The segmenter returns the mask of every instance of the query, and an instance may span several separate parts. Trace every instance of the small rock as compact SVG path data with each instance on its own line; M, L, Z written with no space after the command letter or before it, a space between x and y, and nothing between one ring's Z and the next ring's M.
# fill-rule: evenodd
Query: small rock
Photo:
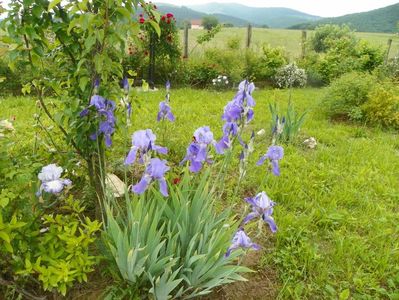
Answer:
M302 143L308 147L308 148L313 149L317 146L317 142L315 138L313 137L311 137L307 139Z
M265 130L266 129L262 129L258 131L257 134L257 135L261 136L265 134L266 133Z
M125 187L126 187L125 183L121 180L114 174L107 174L106 183L107 188L109 188L113 193L114 197L118 198L123 196L125 193Z

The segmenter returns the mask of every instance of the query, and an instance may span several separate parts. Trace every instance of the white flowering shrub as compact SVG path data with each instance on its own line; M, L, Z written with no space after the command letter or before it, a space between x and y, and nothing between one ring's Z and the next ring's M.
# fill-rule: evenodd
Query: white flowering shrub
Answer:
M299 87L303 87L306 85L307 81L307 76L305 70L300 68L294 63L291 63L283 67L278 70L275 76L275 84L280 88Z
M212 80L212 85L217 89L221 89L225 88L229 86L229 81L227 76L222 75L218 75L218 77L213 79Z

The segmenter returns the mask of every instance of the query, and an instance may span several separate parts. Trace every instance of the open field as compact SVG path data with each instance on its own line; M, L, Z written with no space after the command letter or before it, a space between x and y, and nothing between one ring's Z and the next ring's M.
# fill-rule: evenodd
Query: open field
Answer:
M269 44L274 47L285 47L290 57L295 58L299 57L301 53L301 40L302 30L275 29L271 29L253 28L252 47L255 51L261 48L263 44ZM223 28L221 32L210 42L203 47L197 47L192 54L200 53L207 48L225 48L229 40L233 38L237 38L241 40L241 48L245 47L247 30L246 28ZM392 34L380 33L367 33L359 32L355 34L360 38L364 39L375 45L387 48L386 47L388 39L393 39L392 49L389 56L393 57L399 53L399 37ZM203 30L189 30L189 49L193 49L196 43L197 36L203 33ZM308 38L312 35L312 31L308 31ZM181 40L183 40L183 33L181 30Z
M233 299L265 299L265 295L272 298L289 299L392 299L398 299L399 281L399 144L398 133L347 123L332 123L321 113L320 106L326 89L299 89L293 91L293 101L298 111L310 110L296 143L284 146L286 155L281 162L282 175L278 178L267 175L266 167L256 167L255 163L270 143L270 135L257 137L247 176L237 194L234 194L238 151L235 156L236 160L227 179L227 191L220 200L220 207L233 206L237 213L241 213L244 197L252 196L256 191L264 190L278 204L275 209L275 218L280 230L274 235L265 232L256 240L264 247L260 252L260 261L251 266L259 272L249 276L255 280L246 285L226 287L226 293ZM134 109L133 127L129 129L129 134L138 129L151 128L159 135L162 144L170 148L169 160L176 165L183 157L193 131L200 126L209 125L218 139L221 135L221 116L224 105L234 96L234 91L218 92L206 90L182 89L172 90L171 105L177 121L168 125L163 139L159 126L155 121L159 102L164 96L164 90L151 93L137 93L141 106ZM15 160L32 152L35 140L35 132L33 115L36 111L34 100L29 98L0 98L0 119L16 116L14 142L10 152ZM272 90L255 90L254 97L257 102L254 119L249 128L257 131L263 128L269 133L270 114L267 107L268 103L276 101L282 110L287 107L288 91ZM254 41L267 41L270 35L270 43L283 43L293 52L301 31L265 30L254 30ZM114 141L115 146L109 153L112 168L116 171L128 149L130 142L119 132ZM315 150L307 149L301 142L311 136L317 139L318 145ZM381 43L390 35L378 35L366 34L369 38ZM225 29L218 39L226 40L235 33ZM256 281L258 274L273 274L268 280ZM59 136L59 132L53 128L49 132L55 137ZM49 150L40 144L44 153ZM244 33L239 29L236 34Z

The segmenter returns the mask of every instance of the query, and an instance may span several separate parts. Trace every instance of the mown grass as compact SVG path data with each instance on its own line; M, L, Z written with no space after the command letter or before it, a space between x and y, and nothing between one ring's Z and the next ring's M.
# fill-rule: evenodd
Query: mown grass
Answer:
M298 111L310 110L298 138L293 144L285 145L285 156L281 163L282 174L279 178L270 176L265 167L256 167L255 163L268 146L270 136L257 137L247 176L238 191L238 195L234 195L237 175L236 162L227 177L226 191L220 201L221 206L234 205L238 213L242 207L242 199L264 189L277 204L274 215L280 229L276 235L263 235L260 241L264 247L258 270L273 268L278 273L279 299L349 299L398 299L399 295L399 142L397 132L347 123L333 123L322 114L322 99L327 89L302 89L293 91L293 103ZM163 99L164 91L137 94L140 106L135 108L133 126L129 131L129 135L136 129L152 128L157 134L159 141L171 149L167 159L176 165L182 159L193 132L198 126L209 125L217 137L221 136L221 115L224 105L232 98L234 91L219 92L203 90L181 89L172 91L171 104L177 121L164 128L155 121L159 101ZM0 100L0 119L15 115L15 144L12 150L16 154L21 148L28 149L33 146L35 134L33 115L36 110L34 100L27 98L9 98ZM255 119L247 132L248 136L251 130L269 129L270 115L267 106L269 102L277 101L284 110L288 101L288 91L272 90L261 90L254 93L256 101ZM116 170L121 164L130 144L129 136L119 134L114 139L114 146L108 154L111 162L110 167ZM311 135L318 140L318 148L311 150L302 145L302 141ZM59 135L56 129L49 128L54 137ZM234 156L237 163L238 148ZM177 174L170 174L170 179Z
M301 54L301 44L302 30L276 29L253 28L252 41L251 48L258 52L264 44L269 44L274 47L284 47L291 58L298 58ZM221 32L216 35L214 39L207 43L202 47L196 47L194 51L191 54L195 56L201 54L206 48L226 48L228 41L234 38L239 39L241 48L244 48L246 43L247 29L245 28L223 28ZM381 33L371 33L357 32L355 36L368 41L373 45L380 46L386 49L388 39L392 39L393 41L390 53L390 58L399 55L399 38L393 34ZM199 35L204 33L204 30L189 30L189 48L190 50L194 48L196 44L196 40ZM313 35L312 31L307 31L308 39ZM181 31L180 39L183 41L183 31Z

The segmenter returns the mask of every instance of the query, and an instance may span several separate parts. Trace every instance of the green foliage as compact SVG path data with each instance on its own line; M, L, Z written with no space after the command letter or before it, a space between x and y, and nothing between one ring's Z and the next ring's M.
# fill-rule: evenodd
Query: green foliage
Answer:
M220 50L210 49L204 52L204 60L209 63L214 65L214 69L217 71L218 75L221 74L226 75L234 82L238 82L242 79L241 74L244 67L243 62L234 50L226 51L221 52ZM217 77L215 75L212 79Z
M191 86L198 87L204 87L208 85L212 82L212 79L218 77L218 70L215 69L215 65L207 62L203 62L195 62L184 65L187 68L182 70L184 73L186 82L188 82ZM180 72L180 76L182 76L183 72Z
M335 118L343 118L360 121L364 118L361 107L368 99L368 95L376 81L375 77L369 74L365 73L352 72L347 74L346 74L332 83L323 101L323 107L329 116Z
M207 31L197 37L197 44L201 45L205 43L209 42L221 31L222 27L221 25L216 25L218 26L213 27Z
M305 120L306 114L307 116L307 111L301 114L296 111L291 101L288 104L285 114L280 114L279 109L276 102L273 104L269 103L269 108L271 115L271 132L280 131L282 132L277 135L278 140L275 142L293 143L297 137L302 126Z
M87 281L87 274L93 271L93 268L97 261L97 257L90 255L89 252L90 247L95 241L95 234L100 228L100 224L97 220L91 221L88 217L81 219L79 215L85 210L80 206L80 202L70 197L65 200L63 207L61 207L65 214L46 214L42 215L43 221L41 225L42 229L38 232L32 231L30 234L33 239L26 249L21 258L24 263L24 267L15 273L26 276L31 275L37 276L42 285L44 290L51 290L55 289L65 296L67 289L71 287L76 281L80 282Z
M384 61L385 53L382 48L373 46L368 42L364 40L360 40L357 44L355 50L357 58L359 62L359 71L370 72L382 65Z
M218 77L217 76L222 74L228 77L231 83L236 83L242 79L241 74L244 67L244 61L237 55L236 51L230 50L221 51L214 49L209 49L205 51L203 58L189 61L180 65L181 69L179 70L175 80L181 83L185 83L195 87L201 87L212 86L212 80Z
M233 50L239 50L241 47L241 38L237 36L231 38L227 41L227 45L228 49Z
M339 25L346 24L350 24L350 26L360 32L365 32L380 33L384 32L389 33L396 33L396 26L398 18L399 11L399 7L398 3L384 7L365 12L353 14L350 14L338 17L330 18L323 18L322 20L311 23L300 24L289 27L292 29L313 29L318 26L323 26L323 24L334 24Z
M367 97L368 101L362 105L362 109L364 112L366 121L374 125L381 125L387 127L399 128L399 103L398 88L390 84L377 84L372 88Z
M284 49L280 47L273 48L269 45L262 46L262 53L259 55L250 50L245 53L246 67L244 72L247 77L253 78L257 80L267 80L271 81L276 74L278 69L287 64L287 60Z
M239 280L245 280L238 274L249 270L233 264L239 252L234 252L231 257L225 259L224 254L229 246L231 238L237 226L228 210L218 215L214 212L215 202L214 196L209 190L209 174L203 175L199 183L187 173L183 176L181 184L170 188L170 198L167 202L159 193L152 190L141 197L126 198L126 206L127 214L120 212L115 214L113 207L107 206L107 221L105 241L109 245L114 261L118 267L122 279L142 291L146 290L157 299L164 299L180 297L187 299L210 293L217 286Z
M217 17L213 16L204 16L202 19L202 23L203 27L207 30L210 30L215 27L219 24Z
M226 176L226 193L216 200L216 211L224 207L226 203L236 204L234 210L240 210L242 198L253 195L253 191L262 188L278 205L274 213L279 226L277 236L262 235L259 240L265 248L261 253L263 264L253 266L260 272L256 275L248 274L249 284L226 286L223 290L233 298L237 289L251 299L252 291L256 290L260 299L265 298L264 289L257 289L261 285L272 294L270 298L293 299L339 299L339 295L349 288L352 299L397 299L399 287L399 258L395 249L399 249L398 186L397 170L399 145L397 132L355 123L329 122L321 112L323 98L328 91L324 89L305 88L291 90L297 111L309 110L299 136L317 138L318 147L313 150L291 144L284 146L285 155L281 163L282 174L278 179L270 175L265 183L265 167L249 168L236 197L232 195L236 181L235 173L231 170ZM233 95L232 91L217 92L199 89L173 89L172 103L176 121L170 128L172 132L164 142L169 149L172 163L178 164L183 156L190 136L195 129L206 124L210 126L217 140L222 136L220 114L226 103ZM14 143L8 153L18 153L27 157L26 162L13 157L7 160L15 164L14 168L0 169L0 182L5 179L4 174L19 171L12 179L6 178L6 185L13 184L9 190L18 195L17 185L28 192L33 170L38 171L43 163L37 167L31 165L39 159L31 156L34 145L35 130L30 119L35 111L35 101L29 98L10 98L0 99L0 113L3 118L16 114ZM271 116L267 104L276 100L282 113L287 110L289 90L256 89L254 96L256 100L255 117L251 126L255 131L268 126ZM159 102L164 96L164 89L149 93L141 93L143 113L136 114L130 133L143 128L153 128ZM114 148L109 161L109 166L120 165L120 157L126 155L126 146ZM253 163L265 152L263 137L256 136ZM90 294L90 286L94 286L95 291L104 286L104 280L93 279L91 284L76 287ZM0 262L6 260L0 268L3 277L12 260L2 253ZM133 300L132 286L121 285L120 290L129 294L125 297ZM69 173L73 170L83 177L84 169L75 167L73 163L68 168ZM54 154L43 150L40 159L54 159ZM32 204L25 196L24 205L32 212ZM127 139L119 132L116 138L121 143ZM40 287L31 282L32 290L40 292ZM114 201L123 207L124 200ZM68 175L76 185L76 179ZM233 153L237 159L240 153ZM99 269L109 269L101 265ZM7 295L1 290L0 295ZM265 280L266 275L270 281Z
M323 25L316 28L313 36L310 41L311 49L317 52L326 52L331 49L336 47L337 43L342 43L343 39L350 45L354 46L356 42L356 39L353 31L346 25L343 26L328 24L327 25Z
M309 52L301 64L313 77L320 78L325 83L329 83L346 73L353 71L358 71L371 72L383 63L384 59L384 52L381 47L371 46L367 41L356 38L354 34L347 26L329 25L325 25L320 27L316 30L315 34L311 40L311 47L315 52ZM315 53L320 52L320 54Z
M387 63L387 64L380 65L376 70L376 74L379 78L384 79L388 79L392 80L396 82L399 82L399 57L394 57L396 58L390 59Z
M14 251L12 244L16 237L18 233L17 229L25 226L27 224L24 222L18 221L16 213L8 220L6 218L5 211L10 202L16 197L11 191L5 190L1 190L0 197L0 241L1 239L0 246L0 253L8 252L9 253L13 253Z
M8 57L11 69L19 61L30 64L31 68L37 70L34 74L34 79L26 89L39 99L41 109L59 130L69 147L67 151L70 155L78 155L86 161L91 184L101 199L103 195L103 177L100 176L101 164L105 159L104 135L100 134L94 143L89 136L98 130L99 118L80 118L80 112L87 107L94 92L113 101L121 99L124 94L120 87L120 81L125 76L122 63L127 40L136 40L140 28L134 17L139 3L149 17L148 22L158 35L160 31L158 23L160 15L153 11L153 6L141 0L127 0L122 3L118 0L104 2L92 1L77 2L73 1L23 1L11 0L7 18L1 23L7 34L6 42L9 46ZM48 93L55 95L60 104L56 107L51 107L43 97ZM101 82L99 90L93 90L96 79ZM51 60L52 64L46 62Z

